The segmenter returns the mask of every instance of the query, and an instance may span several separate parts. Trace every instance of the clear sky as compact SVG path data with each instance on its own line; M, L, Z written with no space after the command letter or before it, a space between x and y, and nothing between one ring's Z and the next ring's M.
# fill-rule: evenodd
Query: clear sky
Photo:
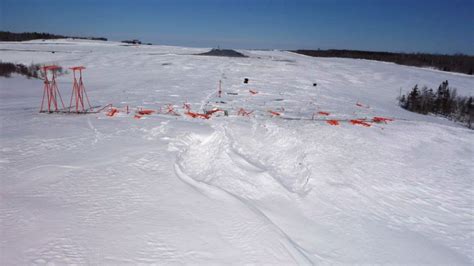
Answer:
M158 44L204 47L285 49L348 49L413 52L458 53L474 54L474 0L300 0L155 0L0 0L0 29L15 32L34 31L47 32L67 35L107 37L112 40L137 39Z

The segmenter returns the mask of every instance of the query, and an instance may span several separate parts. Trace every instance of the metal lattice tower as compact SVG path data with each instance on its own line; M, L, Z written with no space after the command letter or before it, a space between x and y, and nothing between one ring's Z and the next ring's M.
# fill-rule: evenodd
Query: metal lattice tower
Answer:
M47 66L42 67L44 74L44 86L42 102L40 108L40 112L60 112L58 101L58 96L60 100L64 110L65 106L63 101L56 82L56 71L61 67L54 65ZM50 71L52 76L50 81L48 78L48 72ZM47 106L47 111L45 105L45 99Z
M82 76L82 70L86 68L83 66L76 66L69 68L73 71L73 75L74 79L72 92L70 100L69 111L70 112L71 112L71 108L75 107L75 111L76 113L80 113L87 112L87 110L93 110L88 97L83 83ZM86 99L88 107L89 108L86 108L85 101ZM79 79L77 79L76 72L78 72Z

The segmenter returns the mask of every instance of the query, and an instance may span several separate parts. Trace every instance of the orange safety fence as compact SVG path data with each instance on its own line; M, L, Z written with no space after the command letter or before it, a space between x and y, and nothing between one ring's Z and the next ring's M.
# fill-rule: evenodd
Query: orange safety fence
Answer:
M375 126L370 123L382 123L387 124L387 122L394 121L394 119L385 117L375 116L372 119L364 118L335 120L337 119L328 120L322 119L316 119L314 115L328 116L332 114L324 111L313 112L312 120L318 120L333 126L338 126L343 121L347 121L354 125L358 125L366 127ZM133 117L136 119L140 119L144 116L156 113L179 115L175 110L173 104L168 104L158 110L138 108ZM184 114L193 118L210 119L216 112L226 112L224 109L216 108L202 113L192 112L190 103L184 103L183 108L186 110ZM117 108L112 106L112 104L109 104L97 111L99 112L105 110L105 108L110 107L106 113L106 116L111 117L115 116L121 111L129 113L129 107L128 105L123 108ZM237 112L237 116L246 116L248 117L256 110L248 111L241 107ZM266 111L272 116L281 116L282 114L279 108L278 111L268 110ZM285 111L282 106L281 111ZM365 106L360 104L360 106L365 107Z
M225 110L219 109L217 108L212 110L206 111L207 112L201 114L201 113L192 112L191 110L191 106L189 103L185 103L184 102L183 107L186 111L185 110L185 115L189 116L193 118L197 118L208 119L215 113L221 111L225 112L223 111Z
M206 111L206 115L209 115L210 116L217 112L222 111L224 110L218 109L213 109L215 110Z
M183 103L183 107L185 110L190 111L191 109L191 104L189 103Z
M361 125L366 127L370 127L371 125L365 121L361 119L354 119L349 121L354 125Z
M267 111L274 116L280 116L281 114L277 112L270 110Z
M185 113L185 114L193 118L198 118L209 119L210 117L210 115L208 114L202 114L189 111L188 111L186 112Z
M105 114L110 117L111 117L117 114L119 111L117 108L111 107L110 110Z
M370 108L370 106L362 104L362 103L357 102L356 105L356 106L364 108Z
M339 125L339 121L335 120L327 120L326 122L330 125L336 126Z
M237 113L237 115L244 116L248 116L246 117L250 116L251 113L252 115L253 111L251 111L249 112L242 108L240 108Z
M179 115L174 109L174 108L172 104L168 104L166 107L166 114L169 114L179 116Z
M387 124L387 122L392 121L394 121L394 119L381 117L373 117L372 121L376 123L383 123Z
M155 111L150 109L141 109L136 112L140 115L150 115L154 113L155 113Z

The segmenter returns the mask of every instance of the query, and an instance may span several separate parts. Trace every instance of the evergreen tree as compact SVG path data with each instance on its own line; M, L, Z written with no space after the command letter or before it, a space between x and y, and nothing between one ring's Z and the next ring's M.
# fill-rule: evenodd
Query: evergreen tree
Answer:
M399 104L402 108L407 109L407 102L406 97L407 96L403 95L399 98Z
M474 106L473 97L468 97L470 98L466 101L465 108L466 122L468 126L468 127L472 129L472 124L474 121Z
M403 95L399 97L399 105L403 108L415 112L423 114L434 113L440 114L449 118L467 125L471 129L474 118L474 105L472 97L461 97L457 95L457 90L454 88L450 88L447 80L440 84L435 95L432 89L428 89L425 85L420 91L416 84L408 94L409 95Z
M418 85L415 85L415 86L412 90L408 96L407 103L407 108L408 110L417 112L419 111L420 99L420 94L418 90Z

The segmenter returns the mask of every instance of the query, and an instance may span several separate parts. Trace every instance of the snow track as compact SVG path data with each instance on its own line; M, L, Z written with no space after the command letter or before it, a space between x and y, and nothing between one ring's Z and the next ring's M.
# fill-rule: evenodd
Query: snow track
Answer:
M179 177L205 194L221 191L238 199L247 207L263 216L299 250L313 263L344 261L351 261L356 255L351 250L338 251L339 241L355 242L364 255L370 250L382 255L375 261L384 262L388 258L394 259L398 256L404 256L404 263L426 263L433 257L442 262L454 261L463 264L468 262L461 256L452 250L441 251L440 246L423 237L441 231L451 231L451 237L444 240L451 245L464 237L454 232L472 223L473 213L468 206L473 203L461 196L456 204L446 209L437 207L433 209L427 206L448 206L445 200L452 196L441 187L429 191L421 188L434 186L422 183L430 181L430 177L411 182L412 188L407 187L404 175L407 165L397 154L393 156L391 165L368 166L364 159L376 144L355 142L352 137L329 150L320 149L323 143L344 136L336 134L331 137L318 137L306 143L300 142L292 136L303 136L313 131L304 126L296 131L292 129L298 121L287 123L259 121L254 120L229 123L225 122L214 122L214 131L204 134L187 134L178 138L173 146L181 146L176 166ZM364 239L368 225L373 228L379 237L404 241L409 238L413 249L424 250L420 253L406 254L395 246L381 246ZM448 228L448 224L439 219L440 212L449 212L448 216L456 215L447 209L454 210L460 207L464 209L456 228ZM361 229L359 240L342 233L352 227L344 221L350 219L348 213L359 216ZM335 171L321 168L321 160L332 160L334 155L338 158L334 162ZM398 173L396 179L381 179L372 173ZM307 223L318 224L319 229L312 234L303 229ZM320 247L321 243L313 239L319 235L323 235L322 239L333 238L332 243L324 243L325 248ZM362 151L358 156L350 157L343 153L345 149ZM420 234L417 239L404 232L408 226ZM348 179L349 169L359 169ZM373 142L383 142L385 138L378 140L374 137ZM226 199L209 195L217 200ZM327 232L320 232L321 228L326 228ZM463 195L472 193L466 190ZM280 214L279 208L286 211ZM400 202L411 202L406 205ZM457 191L464 190L460 186Z
M309 220L324 227L325 220L337 221L347 219L346 214L366 208L368 217L375 217L364 222L373 225L381 236L402 240L409 236L397 231L410 224L422 235L449 230L451 236L460 239L447 225L436 217L445 211L455 215L447 209L436 207L432 209L426 206L447 206L450 192L440 187L434 190L423 190L434 186L422 183L432 181L428 176L411 183L412 189L406 186L403 175L408 165L397 154L392 157L390 165L370 166L366 164L377 159L367 159L366 151L372 151L382 140L373 139L371 143L362 142L349 138L328 150L321 149L321 145L327 141L334 143L331 139L344 136L338 134L321 138L316 135L314 140L303 143L292 136L303 136L312 131L307 131L307 126L300 127L296 132L292 129L299 121L285 123L253 120L248 121L214 123L214 131L205 135L192 133L177 139L186 148L182 148L176 165L186 177L193 179L192 185L201 184L204 191L210 187L218 188L241 200L251 209L255 209L267 218L295 244L301 242L311 250L303 250L313 263L332 262L345 256L329 248L325 251L313 244L307 245L315 237L300 230ZM417 249L427 246L431 247L419 254L405 255L406 263L427 262L426 256L437 257L441 261L467 262L454 252L446 252L438 253L439 247L428 241L417 242L413 238L412 243ZM473 213L468 206L473 203L461 196L455 206L447 207L453 211L460 207L464 209L458 229L469 225L473 218ZM382 250L388 250L394 256L402 256L402 251L388 247L374 246L366 241L357 244L384 254ZM347 157L333 160L336 172L321 168L321 159L330 160L342 156ZM292 214L292 222L280 216L276 210L282 206ZM379 179L374 173L398 173L396 179ZM350 157L343 152L347 150L360 150L361 154ZM400 202L410 202L409 205L419 205L424 211L411 208ZM349 173L345 170L358 169L350 180L346 178ZM337 228L343 230L347 225L336 221ZM314 214L318 208L317 214L325 218L314 220ZM389 224L380 224L379 220L390 221ZM337 238L345 239L337 232ZM460 186L457 191L465 190ZM347 241L354 241L351 236ZM327 228L334 232L340 231ZM338 170L340 175L334 175ZM443 200L437 203L429 202Z
M298 264L313 264L317 259L312 257L291 239L260 210L250 200L260 197L267 190L275 189L273 193L282 189L266 171L250 163L246 159L229 148L229 144L225 139L225 133L217 131L206 137L191 134L179 140L184 143L184 148L179 153L175 167L177 175L184 181L207 196L215 200L229 202L238 215L246 215L249 211L259 217L259 224L248 223L236 226L237 231L229 237L233 240L248 242L247 238L255 236L261 237L260 228L267 227L278 235L281 243Z

